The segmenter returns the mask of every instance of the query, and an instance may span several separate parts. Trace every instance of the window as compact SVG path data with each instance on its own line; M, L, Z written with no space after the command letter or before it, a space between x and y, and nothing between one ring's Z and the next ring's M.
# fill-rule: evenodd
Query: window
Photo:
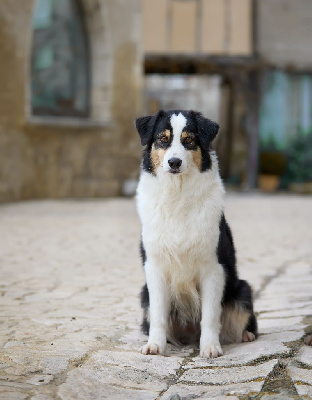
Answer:
M86 31L84 24L82 12L77 0L36 0L33 21L33 50L31 64L31 105L33 114L43 116L68 116L87 117L89 110L89 89L90 85L88 47Z
M260 110L260 144L263 148L274 144L277 149L287 149L289 140L299 133L305 134L311 131L312 127L312 76L307 74L285 73L281 71L270 71L265 74L263 86L263 95Z

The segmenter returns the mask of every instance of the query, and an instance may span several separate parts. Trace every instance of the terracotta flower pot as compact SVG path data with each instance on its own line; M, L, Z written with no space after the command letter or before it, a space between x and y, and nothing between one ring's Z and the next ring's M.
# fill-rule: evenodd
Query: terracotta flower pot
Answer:
M280 184L280 177L279 175L265 174L260 174L258 178L258 187L264 192L271 193L277 191L278 188Z

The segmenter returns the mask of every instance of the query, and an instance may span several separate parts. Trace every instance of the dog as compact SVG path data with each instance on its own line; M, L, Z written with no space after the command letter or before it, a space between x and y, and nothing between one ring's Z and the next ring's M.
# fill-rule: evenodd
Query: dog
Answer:
M148 343L141 348L143 354L165 354L167 341L177 345L194 341L200 339L200 356L206 358L218 357L223 354L221 344L254 340L257 336L257 323L253 308L252 292L248 283L237 276L235 251L231 231L224 217L224 188L219 173L217 157L211 145L219 130L218 124L206 118L200 112L179 110L166 111L160 110L155 115L137 118L135 124L144 148L139 183L137 189L137 209L142 224L141 253L146 280L141 292L141 302L143 313L142 331L149 336Z

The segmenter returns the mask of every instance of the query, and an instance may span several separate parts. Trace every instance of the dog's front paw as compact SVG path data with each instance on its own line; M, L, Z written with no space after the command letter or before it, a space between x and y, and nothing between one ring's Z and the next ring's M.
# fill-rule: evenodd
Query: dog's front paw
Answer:
M165 353L165 348L163 348L160 346L154 343L147 343L147 344L143 346L140 350L142 354L146 355L150 354L151 355L164 355Z
M215 358L220 356L224 354L223 353L221 346L218 344L212 344L214 345L205 346L201 347L200 352L200 356L203 358Z

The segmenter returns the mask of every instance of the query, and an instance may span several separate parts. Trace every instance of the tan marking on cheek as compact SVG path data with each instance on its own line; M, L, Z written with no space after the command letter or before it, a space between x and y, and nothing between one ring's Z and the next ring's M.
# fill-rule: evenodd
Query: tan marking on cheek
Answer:
M192 152L193 161L194 163L201 172L202 162L202 156L200 148L198 146L197 150L193 151Z
M163 149L155 149L154 145L153 144L151 151L151 157L153 165L153 173L156 175L158 167L163 163L163 161L165 154L166 151Z

